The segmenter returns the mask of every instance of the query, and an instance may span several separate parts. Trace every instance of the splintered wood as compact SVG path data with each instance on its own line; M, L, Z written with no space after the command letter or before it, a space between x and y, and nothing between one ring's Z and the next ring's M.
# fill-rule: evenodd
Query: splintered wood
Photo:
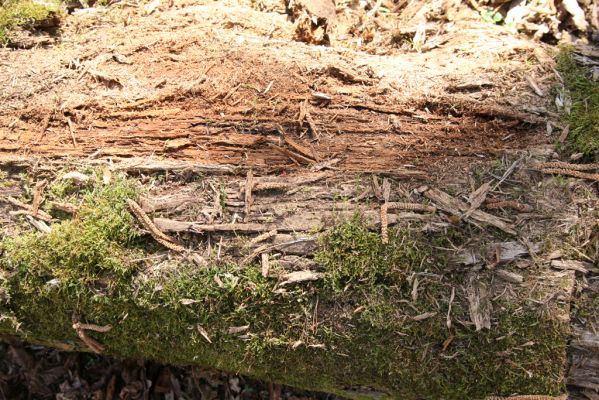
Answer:
M484 329L491 329L491 321L492 305L490 297L491 296L485 284L478 281L478 280L475 274L470 275L466 289L466 293L469 305L470 319L475 326L477 331Z
M423 187L419 190L422 194L433 202L436 206L444 211L454 215L458 217L463 218L467 221L475 220L496 227L509 234L513 235L517 234L512 225L509 224L497 217L480 210L472 210L469 217L464 217L464 214L470 210L470 206L466 203L449 195L446 193L434 188Z
M169 249L177 252L181 252L186 251L184 247L176 243L173 239L166 235L157 228L147 215L142 209L135 201L128 199L127 202L131 211L137 218L140 223L151 235L157 242L161 244L165 247Z

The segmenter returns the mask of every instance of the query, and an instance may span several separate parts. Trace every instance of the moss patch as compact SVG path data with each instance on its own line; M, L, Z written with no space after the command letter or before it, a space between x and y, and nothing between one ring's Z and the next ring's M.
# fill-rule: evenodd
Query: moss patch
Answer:
M71 326L74 312L85 322L114 325L110 333L88 333L106 346L106 353L122 357L145 358L176 364L200 364L309 389L335 393L352 398L368 398L367 392L354 390L362 385L389 398L444 398L448 399L479 398L494 394L557 394L563 390L562 373L568 327L534 304L496 303L492 330L477 333L468 323L469 317L461 289L465 273L449 269L442 251L444 236L405 229L390 230L390 244L382 244L378 234L367 231L359 216L340 223L321 237L321 248L315 258L325 278L320 281L290 285L281 290L275 278L263 278L258 265L241 266L228 261L212 261L209 267L199 268L176 256L148 262L157 252L138 235L125 199L135 197L141 188L122 176L106 187L99 182L84 188L54 186L47 190L54 196L82 202L76 217L53 224L51 234L30 233L1 241L4 301L1 307L0 333L22 336L29 340L59 341L82 345ZM446 321L452 287L457 292L450 314L454 322L449 329ZM489 282L489 274L481 271L480 279ZM230 327L249 327L235 334Z
M17 27L33 25L47 19L53 14L59 13L60 8L58 2L48 1L42 5L29 0L4 0L0 2L0 45L6 45L10 43L11 39L11 31Z
M558 70L564 82L567 98L571 103L569 112L563 112L562 119L570 126L569 144L572 151L581 152L596 158L599 156L599 114L599 82L592 80L589 76L589 72L577 65L572 55L572 49L563 48L558 55Z

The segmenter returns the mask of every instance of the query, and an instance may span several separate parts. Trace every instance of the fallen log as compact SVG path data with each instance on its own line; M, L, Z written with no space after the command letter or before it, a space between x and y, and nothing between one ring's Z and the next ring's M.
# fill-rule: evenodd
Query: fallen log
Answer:
M262 214L271 214L269 223L240 222L188 223L154 217L155 226L162 231L182 235L176 239L194 254L201 254L205 263L195 265L187 255L155 245L154 238L162 234L143 235L139 228L148 228L148 222L132 215L127 204L139 197L140 184L117 173L108 186L99 181L77 189L77 217L52 215L51 230L46 233L24 231L7 233L1 242L0 335L75 350L92 351L115 356L152 359L179 365L204 365L272 381L335 394L349 398L440 398L455 399L534 394L557 395L563 394L567 344L570 331L568 302L575 272L540 264L533 270L511 271L507 251L524 258L529 250L515 244L504 244L499 258L506 261L499 271L449 268L450 247L443 232L424 229L425 220L402 224L401 214L390 214L398 227L388 229L388 244L383 243L378 232L378 205L361 214L355 210L324 212L321 221L312 217L303 222L301 235L290 228L300 217L276 213L278 204L271 198L255 198ZM431 198L442 209L454 213L437 195ZM313 200L314 195L296 193L280 195ZM397 193L391 192L391 202L399 205ZM329 193L336 190L334 183L326 182ZM469 208L459 203L460 213ZM57 191L50 186L48 197ZM226 187L239 187L238 181Z

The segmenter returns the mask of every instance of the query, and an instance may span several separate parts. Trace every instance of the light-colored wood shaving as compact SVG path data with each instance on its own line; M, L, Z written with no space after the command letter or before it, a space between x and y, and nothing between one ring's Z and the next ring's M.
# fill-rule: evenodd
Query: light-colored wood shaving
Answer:
M177 252L181 252L186 251L184 247L178 244L171 238L158 229L142 209L135 201L128 199L127 202L132 213L136 216L138 220L145 229L150 232L151 236L159 243L165 247L169 249Z
M586 173L578 171L565 169L555 168L544 168L540 170L546 174L556 174L575 177L577 178L591 180L595 181L599 181L599 174L595 173L596 174L590 173Z

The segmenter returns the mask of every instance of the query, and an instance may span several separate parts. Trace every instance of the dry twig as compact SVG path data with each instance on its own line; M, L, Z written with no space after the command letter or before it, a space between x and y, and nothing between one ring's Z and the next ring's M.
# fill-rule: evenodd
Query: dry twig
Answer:
M186 249L184 247L178 244L171 238L159 230L150 219L147 215L137 203L132 200L128 199L127 202L132 213L136 216L138 220L145 229L150 232L151 236L159 243L165 247L174 251L178 252L182 252Z
M93 351L99 354L104 351L104 346L99 343L95 340L89 337L85 334L85 330L91 330L97 332L105 333L110 331L113 327L111 325L101 326L93 324L87 324L79 322L76 316L73 316L73 324L72 326L75 330L80 339Z
M14 205L23 209L15 212L11 212L11 215L19 215L23 214L32 216L46 222L51 222L52 218L50 215L43 211L38 209L36 214L33 211L33 207L24 203L23 203L16 199L12 197L7 197L7 201Z

